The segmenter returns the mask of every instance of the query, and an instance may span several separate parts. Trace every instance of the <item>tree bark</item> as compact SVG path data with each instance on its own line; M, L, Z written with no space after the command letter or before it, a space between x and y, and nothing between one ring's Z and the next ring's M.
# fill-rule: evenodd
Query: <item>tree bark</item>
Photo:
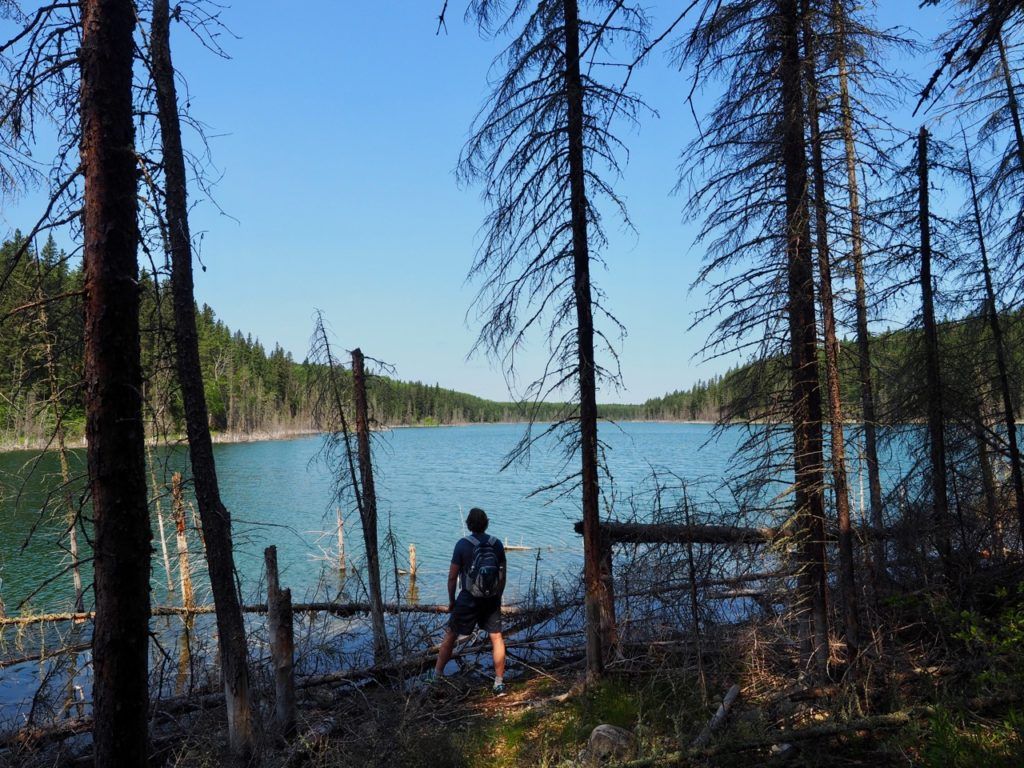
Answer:
M294 669L294 640L291 589L280 589L276 545L264 550L267 578L267 626L275 684L275 721L278 732L284 736L291 735L295 730L296 714Z
M93 631L93 663L94 751L96 766L143 766L148 764L148 649L150 554L151 533L147 503L142 409L139 318L137 194L132 97L135 9L129 0L82 0L81 85L80 91L81 161L85 179L83 260L85 283L85 392L88 471L94 521L94 579L96 614Z
M358 347L352 353L353 385L361 495L359 507L367 560L367 584L368 598L371 608L371 617L375 662L379 664L386 663L390 656L385 626L380 574L378 535L378 519L370 440L369 420L366 390L364 356Z
M803 25L806 63L808 115L811 137L816 226L816 239L819 273L819 302L821 310L826 362L826 382L829 404L830 426L830 448L832 464L833 488L838 523L839 559L839 581L843 604L845 638L850 661L857 656L859 648L859 624L847 469L846 464L843 413L839 366L840 346L837 338L828 231L828 214L819 105L819 96L813 31L809 15L807 0L803 0Z
M824 671L828 652L828 630L824 533L822 415L817 356L813 257L811 249L807 186L808 180L804 128L805 124L799 39L802 15L795 0L777 0L781 37L781 60L779 70L783 116L781 137L786 209L786 245L792 378L792 414L794 445L796 514L802 523L802 609L806 611L805 642L809 665L820 672Z
M867 297L864 265L862 221L857 174L857 159L853 125L853 115L849 90L849 71L846 55L847 44L845 14L841 0L834 0L833 5L833 22L835 26L841 119L847 175L848 199L851 229L851 253L854 270L856 317L856 338L861 406L865 445L865 457L868 475L870 517L872 526L878 529L884 528L884 514L877 448L877 420L871 370L870 338L867 313ZM872 557L876 591L879 579L886 571L886 552L884 540L877 540L873 547Z
M188 219L186 174L170 45L168 0L154 0L151 35L152 74L155 86L163 149L166 213L172 273L171 280L173 304L177 371L182 392L193 479L203 533L211 588L217 609L217 626L228 717L229 742L232 754L245 761L254 749L254 731L245 630L235 578L230 515L220 497L200 363L194 301L191 240Z
M920 245L920 284L922 295L922 311L926 364L926 390L934 524L936 528L936 544L946 577L952 574L949 509L946 479L946 459L944 435L944 420L939 363L938 335L934 312L931 264L932 260L929 196L928 131L922 125L918 139L918 182Z
M590 681L600 677L615 643L615 622L609 558L603 558L600 533L598 454L598 419L596 399L596 378L586 192L585 186L584 97L580 65L579 14L577 0L563 0L565 35L565 95L567 102L567 132L574 281L573 285L577 324L576 331L579 389L579 415L584 558L585 610L587 630L587 674Z
M192 583L189 557L185 509L183 494L181 474L176 472L172 478L172 510L176 534L176 544L179 568L179 574L182 597L182 605L186 612L186 617L195 607L194 592Z

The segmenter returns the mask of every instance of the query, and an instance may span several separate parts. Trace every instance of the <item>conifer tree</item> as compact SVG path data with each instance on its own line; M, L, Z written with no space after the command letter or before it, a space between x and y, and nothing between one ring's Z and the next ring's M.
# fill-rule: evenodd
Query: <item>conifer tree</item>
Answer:
M580 469L552 487L579 487L584 525L584 574L587 629L587 668L591 679L601 674L616 641L610 565L600 539L600 444L596 400L601 383L618 381L617 368L602 367L595 355L603 345L615 361L614 349L599 322L603 319L619 330L593 280L592 267L606 241L600 219L609 209L625 217L625 210L606 176L620 172L616 156L622 145L614 133L617 118L634 119L639 105L636 98L596 79L594 60L605 56L612 45L639 46L646 22L640 10L624 3L595 0L584 5L596 18L581 14L577 0L520 0L507 9L499 0L474 0L469 11L483 32L517 30L499 60L504 71L477 123L459 164L462 178L483 183L491 210L485 223L486 236L470 275L483 281L478 304L484 319L477 346L499 358L510 375L515 374L517 350L545 323L550 356L545 372L529 386L523 399L535 403L572 391L571 404L543 434L556 433ZM528 433L511 458L523 455L537 438Z

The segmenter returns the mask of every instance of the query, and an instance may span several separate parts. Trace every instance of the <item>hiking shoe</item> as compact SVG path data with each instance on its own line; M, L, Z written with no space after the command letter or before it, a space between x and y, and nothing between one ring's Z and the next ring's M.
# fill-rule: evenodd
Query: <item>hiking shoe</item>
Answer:
M494 696L499 697L506 695L507 691L505 684L502 682L496 682L493 686L492 691Z

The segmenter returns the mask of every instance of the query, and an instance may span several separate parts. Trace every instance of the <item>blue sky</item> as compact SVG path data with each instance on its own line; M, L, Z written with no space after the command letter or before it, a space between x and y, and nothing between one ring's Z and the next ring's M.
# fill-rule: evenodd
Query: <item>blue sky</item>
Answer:
M187 80L192 113L207 123L218 176L214 197L225 215L207 201L196 199L192 231L202 235L201 258L207 269L196 276L197 300L211 304L226 324L259 337L268 348L277 341L301 360L307 350L314 307L324 310L341 344L395 364L399 378L423 381L495 398L508 397L501 371L481 356L466 360L476 334L476 317L468 313L477 287L465 282L486 210L476 188L460 189L453 174L460 148L486 95L488 67L501 42L483 39L461 19L463 3L451 2L447 34L434 35L440 0L379 0L373 3L321 0L292 4L249 0L224 9L223 18L237 38L222 38L231 60L220 60L198 45L179 24L172 30L176 64ZM608 267L595 276L629 333L620 347L626 390L602 393L602 401L639 401L691 384L723 369L723 361L703 362L697 356L707 329L688 330L704 295L689 290L703 254L691 248L694 230L681 222L682 198L672 196L680 150L694 134L693 118L682 103L690 82L658 56L633 79L634 86L660 114L624 136L631 155L618 189L626 199L637 233L626 233L611 225L612 243L604 254ZM916 0L883 0L880 16L885 24L905 24L930 38L945 15L935 8L918 10ZM41 202L35 194L0 212L0 234L31 226ZM545 352L538 339L523 358L524 379L537 371ZM922 77L934 67L931 57L916 64Z

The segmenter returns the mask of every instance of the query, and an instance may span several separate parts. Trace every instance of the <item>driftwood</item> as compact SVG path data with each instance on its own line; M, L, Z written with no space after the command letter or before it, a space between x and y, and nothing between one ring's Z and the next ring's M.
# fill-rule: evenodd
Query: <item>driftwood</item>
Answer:
M0 659L0 669L24 663L36 661L42 661L60 655L85 652L91 649L91 643L81 643L73 645L57 647L49 651L43 651L18 657L4 659Z
M701 748L705 746L711 738L714 732L724 723L733 704L739 696L740 688L738 684L735 684L730 687L717 711L694 741L691 748Z

